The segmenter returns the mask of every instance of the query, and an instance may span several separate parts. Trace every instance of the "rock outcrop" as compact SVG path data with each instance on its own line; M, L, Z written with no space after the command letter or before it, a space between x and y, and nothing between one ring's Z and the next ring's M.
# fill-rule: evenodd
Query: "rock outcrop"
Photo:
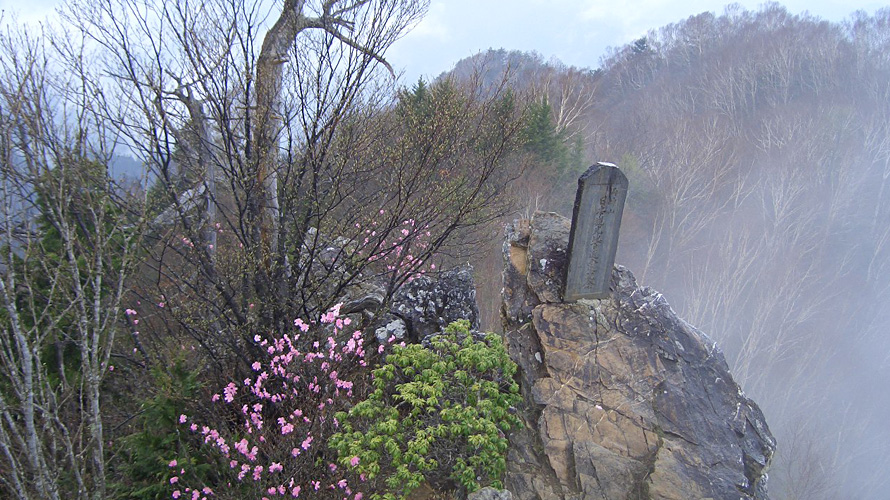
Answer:
M617 265L612 273L610 298L564 303L561 294L570 221L556 214L537 213L531 221L519 221L508 227L505 254L503 318L510 355L519 366L525 406L519 410L526 426L511 433L506 486L517 500L546 499L766 499L766 474L776 444L759 409L733 381L721 351L704 334L677 317L662 295L648 287L639 288L631 272Z
M476 293L472 267L468 264L442 273L435 277L423 276L417 278L401 287L393 298L393 304L374 334L381 343L391 336L417 343L432 334L443 331L446 326L459 319L469 320L472 329L479 329L479 313L476 301Z
M476 291L472 267L469 263L444 272L418 276L401 286L390 298L389 307L383 307L387 299L387 274L366 277L361 274L352 275L346 257L354 252L353 243L344 238L331 238L324 234L319 235L317 229L313 227L306 232L305 241L314 241L319 250L316 259L308 260L308 251L299 265L309 267L308 275L311 281L326 287L322 296L335 293L334 288L346 281L351 283L340 291L337 302L342 304L340 311L342 315L360 315L364 323L370 326L379 342L385 343L391 338L417 343L427 336L441 331L452 322L461 319L470 321L472 329L479 329L479 313L476 301Z

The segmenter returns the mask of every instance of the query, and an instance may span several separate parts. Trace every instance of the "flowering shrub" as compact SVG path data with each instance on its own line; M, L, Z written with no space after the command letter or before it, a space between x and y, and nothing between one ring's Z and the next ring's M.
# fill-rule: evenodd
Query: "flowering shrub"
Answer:
M341 431L331 437L329 443L338 452L340 465L366 476L373 491L371 499L387 499L404 498L425 480L441 489L456 489L470 493L486 483L501 488L500 478L506 470L505 455L509 444L504 433L520 421L508 410L520 400L517 383L512 379L517 366L510 360L500 336L488 333L482 341L476 341L469 332L469 323L463 320L450 324L445 334L434 337L430 347L415 345L394 348L383 366L374 370L374 392L347 412L336 413Z
M431 233L428 226L420 227L414 219L402 220L400 225L390 224L391 230L378 233L378 222L372 220L365 228L359 222L354 225L360 232L355 241L357 245L356 257L382 266L386 272L397 272L405 275L408 282L426 273L423 256L428 254L430 247L429 240ZM431 264L428 269L435 272L436 264ZM379 215L384 217L385 211L380 209Z
M322 316L316 325L296 319L294 336L266 339L258 335L253 338L268 356L252 363L253 376L240 381L232 381L211 397L211 403L218 406L229 422L226 427L214 428L200 423L184 414L178 417L178 423L202 441L204 448L204 458L218 462L222 478L214 485L197 483L190 467L201 460L185 457L171 457L168 466L172 473L169 478L172 498L198 500L215 497L272 499L278 497L361 499L362 494L354 491L347 478L348 472L325 458L329 452L325 445L328 435L340 424L332 415L354 395L354 385L346 374L366 365L364 339L360 331L350 329L351 319L340 317L338 304ZM313 341L308 349L301 349L301 336L311 328L321 328L329 333L326 342Z

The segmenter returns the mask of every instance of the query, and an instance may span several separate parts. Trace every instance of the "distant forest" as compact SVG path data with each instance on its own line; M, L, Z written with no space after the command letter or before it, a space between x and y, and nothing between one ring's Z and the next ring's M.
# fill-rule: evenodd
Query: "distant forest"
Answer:
M890 243L890 9L871 16L859 11L842 24L791 13L774 3L754 12L730 5L722 15L704 13L653 31L630 44L610 50L597 70L568 67L535 54L493 50L462 61L453 72L463 76L482 66L491 77L508 68L516 86L529 88L550 110L551 135L562 140L558 148L530 142L541 160L514 187L522 211L553 210L570 216L576 176L593 161L616 162L630 178L630 193L624 217L617 261L629 267L644 284L661 291L681 316L710 336L724 351L735 379L762 407L780 444L769 485L776 499L879 498L886 486L888 431L883 419L890 407ZM584 162L567 161L580 146Z

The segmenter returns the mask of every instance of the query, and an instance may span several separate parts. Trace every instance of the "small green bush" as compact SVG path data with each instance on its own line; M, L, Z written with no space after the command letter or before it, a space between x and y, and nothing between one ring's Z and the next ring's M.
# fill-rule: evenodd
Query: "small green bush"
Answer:
M200 444L188 432L182 433L183 426L178 419L189 401L195 398L200 387L197 371L189 369L182 358L177 357L169 368L155 367L152 371L153 386L157 389L156 394L143 402L138 416L134 419L135 425L134 432L119 439L116 448L118 454L113 463L122 480L110 485L114 497L138 500L165 500L171 497L171 477L178 476L181 467L187 467L190 472L209 482L216 474L214 464L202 458ZM173 460L177 462L178 467L170 467Z
M347 412L339 412L340 431L328 442L337 452L341 464L366 477L374 499L391 499L404 498L425 481L442 490L456 490L467 493L486 485L502 488L500 480L506 469L505 455L509 444L504 433L520 422L509 410L520 400L517 383L512 379L516 369L498 335L488 333L482 341L475 340L469 331L469 323L463 320L450 324L444 334L433 337L429 347L415 344L396 348L387 358L385 364L373 372L374 390L367 399L358 403Z

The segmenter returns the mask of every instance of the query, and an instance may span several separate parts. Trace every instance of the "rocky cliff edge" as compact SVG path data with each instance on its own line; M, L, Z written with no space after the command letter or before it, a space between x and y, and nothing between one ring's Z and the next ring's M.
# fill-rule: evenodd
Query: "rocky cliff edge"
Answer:
M531 221L518 221L507 227L502 315L510 354L519 367L525 406L519 410L526 427L511 433L506 486L518 500L547 499L766 499L766 472L776 446L759 406L745 396L730 374L724 356L713 341L677 316L661 294L647 287L639 287L629 270L616 265L611 278L611 298L567 303L561 299L570 221L556 213L536 213Z

